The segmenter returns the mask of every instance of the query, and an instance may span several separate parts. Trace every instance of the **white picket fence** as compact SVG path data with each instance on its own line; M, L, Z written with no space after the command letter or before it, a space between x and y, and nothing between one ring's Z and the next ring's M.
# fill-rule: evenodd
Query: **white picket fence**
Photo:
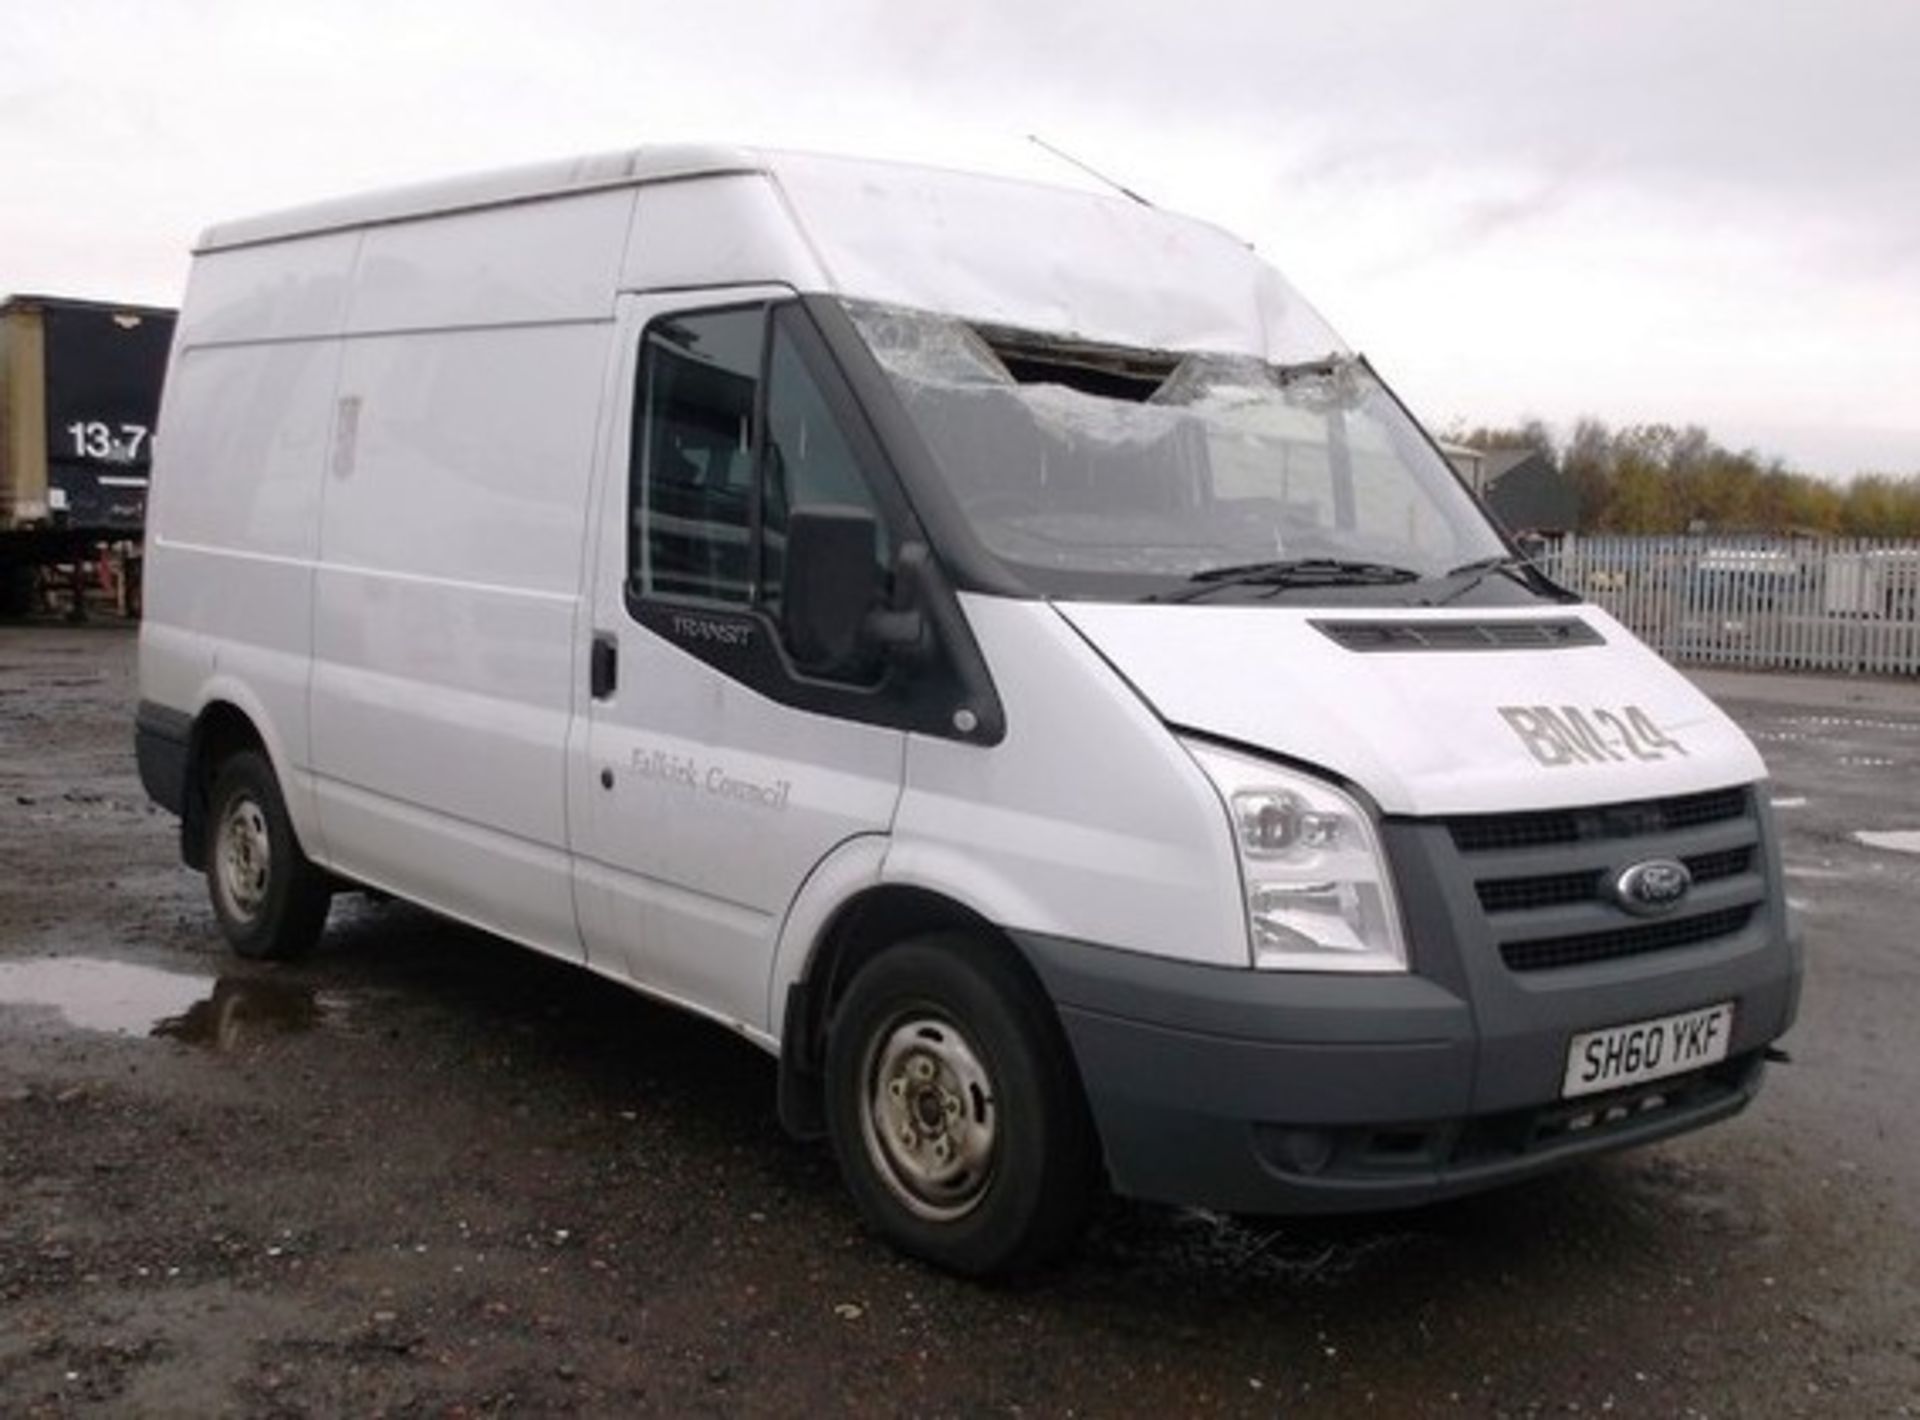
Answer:
M1920 542L1834 539L1662 537L1568 537L1535 559L1552 578L1603 607L1664 655L1677 662L1759 669L1920 676Z

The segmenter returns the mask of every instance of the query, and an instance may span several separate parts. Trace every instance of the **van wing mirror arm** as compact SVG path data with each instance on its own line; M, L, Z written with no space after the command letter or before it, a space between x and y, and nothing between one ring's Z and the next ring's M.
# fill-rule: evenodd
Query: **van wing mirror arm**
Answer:
M931 661L936 645L925 609L934 599L932 555L924 542L913 541L904 543L895 555L892 606L869 612L862 625L863 638L898 661L914 666Z

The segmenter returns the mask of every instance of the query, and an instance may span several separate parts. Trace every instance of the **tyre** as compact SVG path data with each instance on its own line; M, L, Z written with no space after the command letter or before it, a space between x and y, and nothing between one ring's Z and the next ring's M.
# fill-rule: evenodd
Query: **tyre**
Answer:
M250 958L292 958L312 950L324 925L331 900L327 877L300 850L271 765L261 752L245 749L226 758L216 774L208 803L205 863L211 901L224 936L237 955Z
M1099 1178L1093 1130L1063 1035L1038 991L991 946L958 934L911 940L876 956L853 979L833 1015L827 1040L827 1128L843 1176L868 1224L903 1251L958 1273L979 1276L1024 1270L1055 1257L1076 1241Z

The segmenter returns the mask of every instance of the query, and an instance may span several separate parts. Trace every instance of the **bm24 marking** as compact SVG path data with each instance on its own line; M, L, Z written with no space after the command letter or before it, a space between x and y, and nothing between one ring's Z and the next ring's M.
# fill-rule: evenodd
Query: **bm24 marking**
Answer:
M1618 710L1603 708L1585 710L1572 706L1540 706L1500 706L1498 710L1538 764L1549 768L1628 761L1659 761L1675 755L1686 758L1689 753L1679 741L1660 729L1645 709L1631 704Z

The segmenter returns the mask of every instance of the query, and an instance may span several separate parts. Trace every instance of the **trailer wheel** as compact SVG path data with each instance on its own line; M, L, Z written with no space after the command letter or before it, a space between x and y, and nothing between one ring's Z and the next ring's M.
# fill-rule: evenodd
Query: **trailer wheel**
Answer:
M212 905L224 936L237 955L250 958L292 958L312 950L324 926L330 903L328 878L306 858L297 841L270 763L259 751L248 749L233 753L219 766L208 802L205 863Z
M1064 1040L1038 992L989 945L958 935L938 935L906 942L877 956L856 975L834 1013L828 1036L826 1085L829 1134L845 1181L870 1225L903 1251L961 1274L986 1275L1027 1269L1065 1251L1080 1233L1097 1180L1093 1132Z

